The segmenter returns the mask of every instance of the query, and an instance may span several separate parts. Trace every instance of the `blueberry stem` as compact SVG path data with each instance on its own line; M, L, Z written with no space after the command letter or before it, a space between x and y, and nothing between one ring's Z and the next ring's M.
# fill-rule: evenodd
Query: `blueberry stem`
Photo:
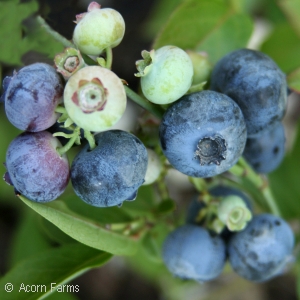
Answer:
M75 45L70 41L61 35L50 27L47 23L41 16L37 16L37 21L40 26L56 40L66 47L71 47L75 48Z
M76 127L71 138L69 140L65 145L56 149L60 156L61 156L68 151L69 151L76 141L80 133L80 128L78 127Z
M194 85L192 85L189 89L186 94L189 94L202 91L204 87L207 82L208 81L204 81L204 82Z
M107 48L106 49L106 68L110 69L112 68L112 64L113 56L112 49L113 48L109 47Z
M84 130L84 136L88 142L90 147L90 150L93 150L96 146L94 135L89 131L88 130Z
M240 158L238 163L229 170L230 173L238 177L243 178L250 182L263 196L264 200L267 204L271 212L275 215L280 216L281 214L279 209L273 196L267 181L264 177L260 175L253 171L253 170L246 162L243 158Z
M66 107L61 106L57 106L55 109L55 112L63 114L67 113L67 112L65 108Z
M136 93L128 87L129 86L124 85L125 91L127 96L133 101L137 104L151 113L160 119L162 118L164 112L162 108L159 106L153 104Z

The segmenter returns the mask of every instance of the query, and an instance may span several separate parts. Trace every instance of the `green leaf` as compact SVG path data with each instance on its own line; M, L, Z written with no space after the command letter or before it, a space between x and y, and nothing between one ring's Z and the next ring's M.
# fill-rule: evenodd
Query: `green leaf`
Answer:
M28 208L26 208L22 219L18 226L17 231L16 231L10 252L10 256L11 266L15 266L19 262L28 257L39 253L51 247L49 241L48 242L41 230L38 215Z
M277 0L278 3L290 23L299 36L300 36L300 21L299 17L300 13L300 4L299 0Z
M118 255L131 255L135 253L137 248L137 241L132 238L110 231L96 222L73 212L60 200L56 200L50 203L42 204L31 201L22 196L18 197L27 205L49 221L61 229L62 231L81 243L94 248Z
M292 72L297 69L300 65L300 39L290 25L286 22L279 25L275 27L272 33L269 37L263 44L260 50L268 55L276 62L283 72L288 73Z
M164 24L169 15L174 11L178 5L179 4L186 0L156 0L149 13L148 19L146 21L145 28L145 32L142 33L145 35L151 40Z
M36 51L42 53L46 55L51 59L53 59L56 54L62 52L64 48L64 47L61 43L56 40L48 33L44 27L40 26L36 18L31 18L28 22L28 26L25 33L24 42L28 44L30 49L31 50Z
M133 218L121 208L117 207L110 207L100 208L89 205L76 196L75 196L73 192L70 196L64 197L64 201L71 210L83 216L93 220L101 224L129 223L133 221Z
M123 202L122 209L123 209L129 214L134 217L148 216L152 214L156 204L155 197L154 189L152 185L147 185L145 186L141 186L138 191L137 198L133 201L127 201Z
M287 80L289 88L290 88L295 91L299 93L300 93L300 65L299 68L292 72L287 76Z
M170 199L165 199L167 200L164 200L157 206L156 211L161 214L167 214L172 212L176 209L176 205L174 201Z
M30 45L22 37L22 31L23 27L22 22L23 20L31 15L38 10L38 3L35 1L28 1L25 3L18 3L21 1L15 0L10 1L0 2L0 24L1 22L0 40L2 41L2 45L0 53L0 61L5 62L11 65L21 65L20 57L30 49Z
M63 285L92 268L98 267L106 263L112 256L112 255L83 245L78 243L78 244L67 245L42 252L20 263L6 274L0 281L0 299L12 300L35 299L39 299L54 292L56 287L60 291L62 291ZM4 289L6 283L11 283L13 286L13 291L8 293ZM29 289L30 285L35 292L25 292L26 285ZM69 289L75 289L76 285L69 285ZM78 290L81 287L77 286ZM67 288L65 285L65 292Z
M270 185L277 203L282 214L283 218L290 219L295 218L299 218L300 212L300 184L299 186L300 178L299 168L300 154L300 124L298 125L298 131L295 143L292 151L286 155L285 159L277 169L273 172L269 174Z
M183 49L191 49L199 51L206 51L209 55L209 59L214 63L229 52L237 48L245 47L252 33L253 27L252 22L247 14L239 13L235 12L233 8L224 1L218 0L205 0L201 1L193 0L189 0L180 5L173 13L167 22L165 26L156 39L153 46L156 49L169 44L177 46Z
M144 237L142 243L141 242L142 249L145 255L147 255L148 259L149 259L157 263L162 263L162 246L164 241L166 237L169 233L170 229L166 223L161 222L157 222L153 228L151 228Z
M65 292L55 292L53 293L48 296L47 295L47 300L78 300L78 299L74 294Z
M40 229L47 237L49 239L52 241L62 245L63 244L67 244L76 242L76 240L75 240L68 235L66 234L62 231L56 226L52 223L46 219L39 215L38 215L40 223Z

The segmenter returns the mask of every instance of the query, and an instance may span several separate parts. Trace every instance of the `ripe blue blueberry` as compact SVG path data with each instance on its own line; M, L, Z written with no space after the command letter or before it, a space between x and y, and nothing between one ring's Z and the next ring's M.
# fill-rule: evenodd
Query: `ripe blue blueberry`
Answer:
M264 54L258 51L247 49L241 49L232 52L225 56L218 62L213 70L211 78L211 89L225 94L232 98L240 106L246 121L248 137L254 137L273 125L276 120L281 120L286 110L287 96L287 85L285 75L271 58Z
M134 200L136 196L138 188L143 184L147 168L148 159L146 148L138 138L127 132L119 130L110 130L95 135L96 147L91 150L88 144L81 150L72 162L71 171L71 180L75 192L82 200L91 205L98 207L104 207L120 205L126 200Z
M225 250L225 245L222 239L218 236L212 236L204 227L188 224L178 228L169 234L164 242L162 256L163 256L163 260L166 266L173 275L182 279L190 279L202 282L212 280L219 276L223 269L226 257Z
M264 132L256 138L248 138L246 144L243 155L246 160L252 167L256 172L261 173L269 173L276 169L284 158L285 150L285 134L283 124L279 121L269 130Z
M7 173L5 177L9 183L13 185L17 192L23 195L32 201L44 203L54 200L64 192L69 180L69 164L66 155L60 156L56 150L57 147L61 147L61 144L57 138L53 137L51 133L44 131L35 133L25 132L14 139L10 144L7 150L6 157L6 163Z
M63 88L64 88L63 79L52 66L44 63L36 63L27 66L14 73L12 77L5 79L4 88L5 88L3 98L5 102L5 109L8 120L16 127L19 129L33 132L42 131L48 128L54 124L60 115L55 112L57 105L62 102Z
M281 274L285 270L287 263L293 259L294 236L292 231L288 224L282 219L270 214L261 214L256 216L250 221L245 229L232 235L232 236L228 244L228 250L229 260L232 267L238 274L246 279L257 282L263 282Z
M162 119L159 129L159 133L162 150L173 167L184 174L195 177L211 177L224 172L231 168L242 154L246 141L246 128L242 112L236 103L226 95L212 91L203 91L184 96L168 108Z

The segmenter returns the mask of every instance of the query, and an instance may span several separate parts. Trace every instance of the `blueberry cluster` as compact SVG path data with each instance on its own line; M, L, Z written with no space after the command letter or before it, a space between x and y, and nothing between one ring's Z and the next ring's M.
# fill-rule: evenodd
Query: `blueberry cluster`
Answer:
M87 12L77 16L73 40L78 49L69 47L55 57L55 68L45 63L35 63L14 72L13 76L5 78L3 82L4 92L1 99L4 103L8 120L16 127L24 132L13 140L7 150L5 165L7 169L4 178L7 183L13 185L15 191L33 201L43 203L57 199L65 191L70 178L75 193L88 204L99 207L121 206L123 201L135 199L139 187L144 183L148 164L147 150L142 142L133 134L120 130L109 130L121 117L125 111L127 98L122 80L110 69L109 50L120 43L124 35L125 25L122 16L114 9L102 9L95 1L89 5ZM70 168L66 153L74 144L80 144L82 139L87 141L72 162ZM86 65L78 48L84 55L99 55L106 49L106 60L99 58L97 65Z
M118 103L118 99L124 102L126 98L123 86L117 76L109 77L111 71L101 67L86 67L77 72L66 84L54 67L43 63L35 63L21 69L11 77L5 77L5 88L2 98L5 104L6 115L11 123L25 132L14 139L9 146L6 156L6 164L7 171L4 177L7 183L13 185L16 191L33 201L45 203L54 200L62 194L67 186L70 176L76 194L86 202L95 206L108 206L121 205L124 200L134 200L139 187L144 181L148 161L146 148L137 137L127 132L113 130L102 132L94 136L95 144L93 150L88 143L78 154L72 163L71 171L66 154L58 150L64 149L58 138L47 131L53 129L52 125L60 120L58 105L76 99L74 107L85 107L79 111L82 115L80 120L82 124L81 129L88 127L94 131L104 125L110 127L112 123L108 121L125 109ZM101 119L102 106L118 105L119 110L106 114ZM99 92L101 88L109 95L98 109ZM87 79L78 89L77 76ZM72 85L76 86L72 96L68 97ZM95 115L98 119L98 125L93 126ZM86 73L97 79L88 82L89 78ZM104 79L100 78L102 73L106 73ZM70 126L67 130L70 135L72 126ZM101 79L105 83L105 88L102 87ZM80 135L79 129L74 131ZM95 72L91 75L90 68ZM114 99L113 105L110 96ZM59 130L63 130L57 126Z
M207 226L213 215L211 211L207 215L208 206L197 196L193 198L188 209L186 223L170 233L164 242L163 249L163 260L167 268L173 275L182 279L188 279L203 282L217 278L221 273L227 260L236 273L247 280L258 282L266 281L283 273L293 259L294 236L290 226L281 218L267 213L257 214L250 218L246 217L248 211L252 211L252 204L247 195L233 188L222 186L217 186L210 190L210 194L219 199L221 206L223 201L227 202L227 208L232 199L235 203L234 208L229 210L224 221L221 217L225 214L218 211L218 222L221 218L224 226L218 234ZM245 222L242 230L235 231L229 224L237 225L241 220ZM240 201L238 205L236 198Z
M285 136L282 121L287 103L287 86L285 76L272 59L260 52L248 49L241 49L229 53L216 64L210 76L210 90L196 92L185 95L167 108L159 127L160 144L163 152L172 166L188 176L206 178L223 173L231 168L242 155L254 170L259 173L269 173L278 167L284 156ZM200 201L198 196L192 200L187 213L186 224L176 229L167 236L163 248L163 260L169 270L173 275L182 279L190 279L202 282L216 278L222 271L227 259L236 273L248 280L259 282L268 280L282 273L293 258L294 237L291 229L284 220L271 214L254 214L251 202L247 196L238 190L221 186L209 190L210 200Z
M211 178L229 171L243 155L255 172L268 173L276 169L284 157L285 136L282 121L287 105L287 85L285 76L272 59L261 52L247 49L236 50L223 57L212 69L205 57L192 51L186 51L170 44L151 51L142 51L143 59L136 61L137 71L135 76L140 77L141 91L139 95L124 87L127 83L111 71L112 59L112 48L118 46L124 36L125 24L121 15L113 9L103 9L95 2L91 2L86 12L77 16L73 37L73 47L68 47L54 58L55 68L44 63L37 63L24 67L3 81L4 92L1 98L8 120L23 132L13 140L7 149L4 180L13 186L16 192L33 201L43 203L57 199L65 191L70 179L74 191L85 203L98 207L121 206L123 202L135 200L140 185L154 183L161 174L165 174L170 165L180 172L195 179ZM163 245L163 260L172 274L183 279L191 279L202 282L214 279L221 273L227 260L239 275L249 280L262 282L282 273L293 256L294 237L290 228L284 220L271 214L255 214L252 203L246 195L239 190L215 184L213 188L201 191L201 195L194 198L188 210L185 225L180 226L168 235ZM121 130L110 129L123 116L127 103L127 96L134 98L143 107L162 119L149 122L157 128L155 142L151 144L147 136L140 139L134 134ZM80 145L82 140L86 143L80 148L70 167L66 153L73 145ZM203 90L207 81L211 83L209 89ZM144 140L154 148L146 149Z
M247 49L240 49L230 53L220 60L213 69L210 79L210 90L196 92L180 97L177 101L167 108L160 125L159 132L162 150L172 166L184 174L195 177L211 177L226 171L233 166L242 154L257 173L268 173L276 169L282 160L284 155L285 136L283 126L281 122L286 109L287 99L287 86L285 76L272 59L258 51ZM148 79L147 74L143 78Z
M243 155L254 170L260 173L268 173L276 169L282 160L284 155L285 138L283 126L281 122L286 110L288 92L285 74L279 68L273 60L265 54L258 51L247 49L241 49L229 53L218 62L212 72L210 89L224 93L234 100L240 107L244 116L247 130L247 140Z

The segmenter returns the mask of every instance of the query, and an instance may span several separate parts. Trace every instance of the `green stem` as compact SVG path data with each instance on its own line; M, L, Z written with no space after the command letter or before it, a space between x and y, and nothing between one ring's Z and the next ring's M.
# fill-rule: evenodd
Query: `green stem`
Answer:
M66 47L71 47L75 48L75 46L72 42L67 39L51 28L41 16L37 16L37 21L40 26L56 40L62 44Z
M63 147L57 148L57 151L59 154L61 156L68 151L69 151L76 141L78 136L78 134L75 134L75 131L74 134L70 139Z
M254 185L259 192L264 196L264 199L268 206L271 212L275 215L280 216L280 211L273 196L269 186L266 179L264 178L260 175L253 171L253 170L246 162L243 158L240 158L239 162L228 171L236 177L240 177L245 179Z
M66 107L61 106L57 106L55 110L55 112L63 114L67 113L66 109L64 108Z
M94 135L89 131L88 130L84 130L84 136L87 140L90 146L90 150L92 150L96 147L96 143L94 137Z
M207 82L206 81L195 85L192 85L189 89L186 94L189 94L202 91L204 87Z
M113 58L112 49L113 48L109 47L107 48L106 49L106 68L111 69L112 67L112 62Z
M128 86L124 85L125 90L128 97L137 104L151 113L155 116L160 119L162 118L164 112L162 108L160 106L156 105L153 104L136 93L129 88Z

